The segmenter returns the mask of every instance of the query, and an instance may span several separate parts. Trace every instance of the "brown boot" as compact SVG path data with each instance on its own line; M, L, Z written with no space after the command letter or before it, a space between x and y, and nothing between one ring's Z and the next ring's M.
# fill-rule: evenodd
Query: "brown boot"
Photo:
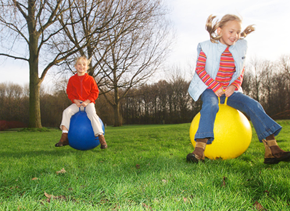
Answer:
M64 146L69 145L68 137L68 133L62 133L62 134L61 138L59 142L55 144L55 147L60 147Z
M204 161L205 155L204 157L204 152L208 139L196 139L196 143L195 148L193 152L188 154L186 160L187 158L187 162L199 163L197 162L201 161Z
M278 146L276 141L274 135L270 135L272 136L268 136L266 139L262 140L264 144L265 148L265 154L264 163L267 164L276 164L280 162L281 161L289 162L290 160L290 152L286 152L283 150Z
M106 149L107 148L107 144L105 140L104 135L99 135L98 138L99 136L99 140L101 145L101 149Z

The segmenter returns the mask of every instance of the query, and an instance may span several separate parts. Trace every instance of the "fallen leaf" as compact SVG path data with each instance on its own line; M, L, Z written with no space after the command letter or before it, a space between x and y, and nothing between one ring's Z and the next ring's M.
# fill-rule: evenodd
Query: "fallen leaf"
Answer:
M60 171L56 171L57 174L64 173L66 173L65 169L63 167Z
M144 208L148 209L148 207L151 211L152 209L152 208L144 203L142 204Z
M48 195L45 191L44 194L47 198L47 202L50 202L51 199L57 199L66 200L66 197L61 195L62 196L54 196L49 194Z
M256 209L260 211L263 210L265 210L263 206L258 202L256 201L253 205L255 208Z
M223 177L223 179L221 187L222 187L226 186L226 182L224 181L228 178L227 177Z
M33 180L37 180L39 179L35 177L33 178L31 179Z
M44 191L44 195L48 198L50 199L53 195L50 195L45 192Z
M138 164L137 163L135 167L138 169L140 169L140 165Z

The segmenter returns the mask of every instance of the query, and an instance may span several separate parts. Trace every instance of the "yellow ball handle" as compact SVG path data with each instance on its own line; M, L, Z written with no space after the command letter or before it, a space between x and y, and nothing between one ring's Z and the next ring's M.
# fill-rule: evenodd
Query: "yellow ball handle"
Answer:
M225 100L224 105L227 105L228 96L227 98L226 96ZM218 103L220 106L220 97L218 97Z

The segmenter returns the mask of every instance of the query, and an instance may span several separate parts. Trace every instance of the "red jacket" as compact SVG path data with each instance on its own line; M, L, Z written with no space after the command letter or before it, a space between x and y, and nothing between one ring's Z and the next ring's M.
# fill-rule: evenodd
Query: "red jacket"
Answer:
M99 90L94 78L86 73L83 78L83 80L81 80L79 76L76 74L72 76L69 80L67 87L67 94L69 99L74 103L74 99L80 100L84 101L88 99L89 100L94 103L96 102L94 101L98 98L99 92Z

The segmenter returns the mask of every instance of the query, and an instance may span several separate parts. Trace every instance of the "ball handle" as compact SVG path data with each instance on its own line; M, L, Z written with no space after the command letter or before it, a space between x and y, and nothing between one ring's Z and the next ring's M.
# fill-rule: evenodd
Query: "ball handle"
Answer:
M86 107L83 106L84 110L84 113L86 111ZM81 107L79 107L79 112L81 112ZM82 104L82 102L79 103ZM81 106L82 106L82 105L81 104Z
M228 96L227 98L226 96L225 100L224 105L227 105ZM218 103L220 106L220 97L218 97Z

